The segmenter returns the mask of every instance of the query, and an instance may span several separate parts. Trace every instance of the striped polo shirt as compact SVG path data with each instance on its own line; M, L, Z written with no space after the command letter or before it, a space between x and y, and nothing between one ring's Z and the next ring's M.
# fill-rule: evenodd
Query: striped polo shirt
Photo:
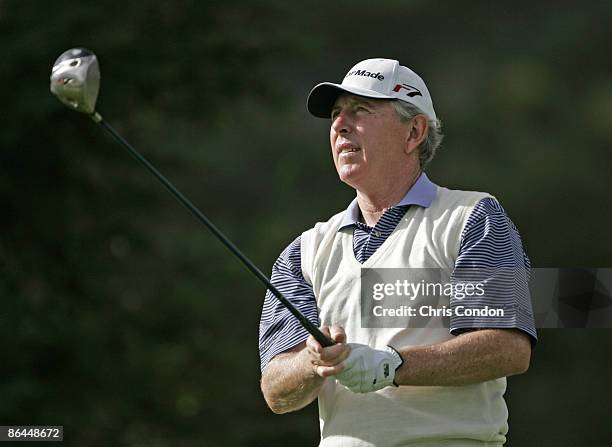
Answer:
M524 252L520 236L516 228L499 203L494 198L484 198L477 203L470 215L462 232L459 252L455 264L455 272L464 272L468 269L497 269L511 267L530 269L529 259ZM360 222L360 211L356 198L346 209L339 231L348 227L353 227L353 251L356 259L362 264L388 239L410 206L429 207L435 197L438 187L423 173L404 197L397 205L386 210L374 227L370 227ZM305 341L309 334L279 301L268 291L265 298L260 322L259 339L261 366L262 371L273 357ZM295 307L316 325L320 324L316 300L311 285L305 281L301 268L301 238L297 237L281 254L273 265L271 281ZM502 286L497 289L495 304L484 296L474 302L476 307L493 306L501 299L507 304L526 310L531 310L530 296L527 284L514 284L507 288L500 279ZM486 328L516 328L528 334L534 344L538 337L532 320L506 321L503 317L495 318L487 317ZM483 326L478 317L452 316L450 323L450 333L455 335ZM516 266L514 259L523 259L524 266Z

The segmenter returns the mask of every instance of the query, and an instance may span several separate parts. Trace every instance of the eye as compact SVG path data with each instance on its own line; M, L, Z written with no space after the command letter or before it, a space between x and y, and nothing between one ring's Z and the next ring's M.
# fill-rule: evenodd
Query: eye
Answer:
M360 112L369 112L369 109L366 107L362 105L358 105L355 107L355 111Z

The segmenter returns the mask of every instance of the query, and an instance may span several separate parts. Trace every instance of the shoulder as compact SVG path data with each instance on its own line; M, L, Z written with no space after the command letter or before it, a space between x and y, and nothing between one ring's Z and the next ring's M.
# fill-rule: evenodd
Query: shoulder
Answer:
M334 215L324 222L318 222L311 228L303 232L301 236L302 244L317 241L321 241L326 235L335 234L341 226L345 214L345 210Z
M432 201L432 206L444 207L448 208L453 206L474 207L479 202L484 199L491 199L495 200L495 197L486 192L476 191L456 190L438 186L437 192L433 202Z
M525 265L528 269L531 263L524 250L522 239L517 228L497 199L491 197L480 200L474 207L466 223L462 234L460 248L460 260L457 264L462 264L466 259L472 264L477 261L481 263L485 261L491 263L491 262L516 265Z
M327 233L330 228L339 228L344 212L341 212L336 214L326 221L314 223L314 226L306 230L300 234L288 245L284 249L281 253L276 262L278 264L282 264L299 265L301 246L303 245L303 241L311 239L313 235Z
M345 211L341 211L332 216L326 221L321 222L317 222L312 228L306 231L315 232L325 232L332 228L338 229L345 215Z
M487 223L494 228L507 228L517 232L516 228L506 211L495 197L485 197L477 202L471 213L467 223L467 227L480 226L484 223Z
M429 207L424 210L423 218L432 223L434 227L444 234L454 234L461 231L479 202L486 199L495 199L492 195L486 192L457 190L442 187L438 187L434 198Z

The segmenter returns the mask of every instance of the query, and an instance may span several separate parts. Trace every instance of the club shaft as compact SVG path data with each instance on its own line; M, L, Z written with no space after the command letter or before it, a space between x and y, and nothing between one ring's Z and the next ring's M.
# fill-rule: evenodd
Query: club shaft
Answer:
M96 112L91 115L92 120L99 125L111 136L132 156L137 160L164 185L169 192L184 206L191 212L194 217L211 231L233 254L239 258L242 262L267 288L298 320L307 331L324 347L331 346L335 343L325 335L292 304L271 282L250 259L245 256L202 212L126 140Z

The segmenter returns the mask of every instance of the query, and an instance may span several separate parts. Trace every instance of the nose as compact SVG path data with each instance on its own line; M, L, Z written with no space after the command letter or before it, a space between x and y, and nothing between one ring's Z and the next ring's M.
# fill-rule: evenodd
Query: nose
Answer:
M345 134L351 132L352 128L352 123L350 119L345 111L340 111L332 120L332 124L331 126L333 131L339 134Z

